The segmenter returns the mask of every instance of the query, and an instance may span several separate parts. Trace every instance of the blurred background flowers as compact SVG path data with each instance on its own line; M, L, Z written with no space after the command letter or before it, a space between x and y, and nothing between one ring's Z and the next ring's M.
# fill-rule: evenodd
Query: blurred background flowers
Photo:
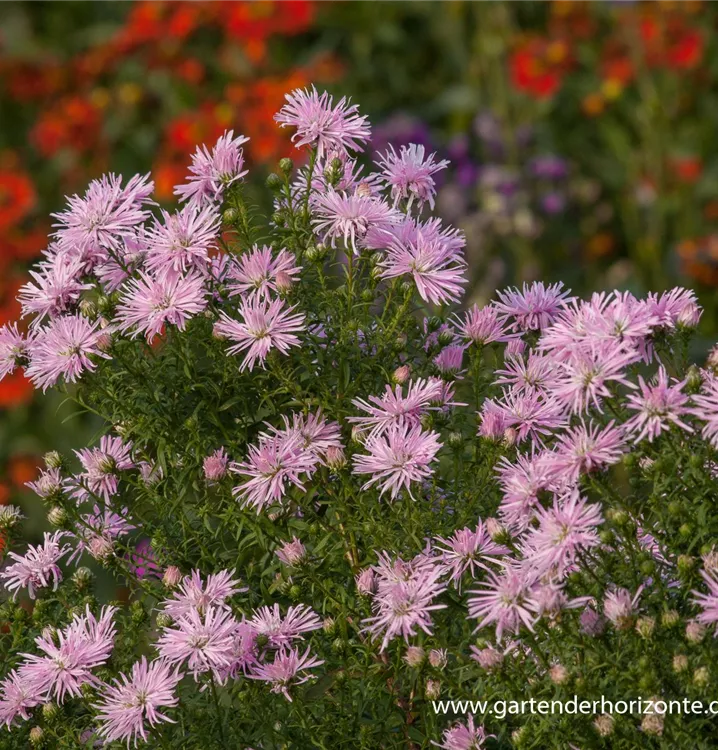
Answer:
M190 152L231 128L251 138L245 152L255 184L260 183L279 158L294 154L286 134L270 124L287 91L310 84L352 97L374 122L374 148L418 142L452 164L440 173L439 213L466 231L473 283L470 300L487 301L496 288L533 279L561 280L581 294L604 288L631 289L636 295L681 283L696 289L705 308L702 347L718 335L718 153L713 144L718 112L717 5L689 0L670 2L328 2L259 0L255 2L7 2L0 5L0 324L19 317L14 295L47 242L52 213L62 207L63 195L81 191L89 180L109 170L127 173L153 171L159 201L171 201L173 186L184 179ZM73 416L61 402L35 404L28 384L19 373L0 382L0 503L17 499L63 419ZM75 418L77 447L91 439L92 425Z

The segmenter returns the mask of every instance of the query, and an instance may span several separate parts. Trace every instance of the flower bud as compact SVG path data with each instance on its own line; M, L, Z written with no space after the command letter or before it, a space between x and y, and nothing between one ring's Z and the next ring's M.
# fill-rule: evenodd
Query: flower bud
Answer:
M685 636L687 641L692 644L698 644L702 642L706 634L706 627L700 623L692 619L686 626Z
M16 526L24 517L19 508L13 505L0 505L0 529L10 529Z
M430 679L426 681L425 688L425 695L428 700L434 700L438 699L441 693L441 682Z
M88 549L91 555L97 560L101 562L109 560L114 553L114 549L112 541L102 536L93 536L88 545Z
M703 382L703 376L700 369L694 364L688 368L686 375L686 387L689 392L698 392ZM718 352L716 348L715 352Z
M347 462L346 457L342 448L338 446L331 446L326 450L325 459L328 467L334 471L337 471L343 468Z
M477 662L481 668L487 671L492 671L499 667L503 661L503 655L491 646L487 646L486 648L478 648L472 645L471 650L472 653L471 658Z
M300 599L302 592L301 587L297 584L293 584L289 589L288 595L294 602Z
M655 736L661 736L664 728L664 719L663 715L655 713L644 714L641 724L641 730L648 735Z
M675 610L668 610L662 614L661 620L662 624L666 627L671 627L675 625L679 622L680 618L679 613Z
M450 433L447 440L449 447L457 449L462 447L464 443L463 435L459 432L453 432Z
M92 319L96 316L97 312L97 308L95 304L92 300L84 299L80 301L78 308L81 314L85 317Z
M358 574L355 579L357 588L360 594L368 595L374 593L376 589L375 574L373 568L367 568Z
M366 440L366 434L364 430L357 425L353 425L351 433L351 440L359 444L363 444Z
M612 734L614 727L614 718L609 714L602 714L595 719L593 723L598 734L602 737L606 737Z
M235 207L229 207L224 210L222 215L222 219L225 224L230 225L236 221L238 217L238 213Z
M332 635L336 629L336 623L334 618L328 617L323 620L322 627L324 633L328 635Z
M93 572L87 567L78 567L72 577L72 581L78 590L84 590L90 583L94 576Z
M52 721L59 713L59 708L57 704L53 702L49 702L42 705L42 714L44 719L48 721Z
M447 654L446 649L432 649L429 654L429 662L431 666L437 669L442 669L446 666L447 662Z
M341 638L337 638L332 642L331 647L332 651L336 654L340 654L344 652L346 645L345 641Z
M279 162L279 167L282 172L286 174L291 173L294 167L293 159L287 157L283 157Z
M684 573L689 573L694 566L695 562L695 558L689 555L679 555L677 559L677 565L679 572Z
M177 566L168 566L163 573L162 581L164 586L170 589L175 588L181 581L183 577L181 572Z
M708 686L710 679L710 673L708 667L701 667L696 669L693 675L693 684L700 688Z
M167 628L172 624L173 620L171 616L165 612L160 612L157 616L156 621L158 628Z
M682 308L677 317L677 322L680 326L691 329L698 326L702 314L702 310L695 302L689 302Z
M655 628L655 619L651 617L639 617L636 623L636 630L640 636L646 639L650 638Z
M267 188L273 191L277 191L281 190L284 184L283 180L278 174L274 173L270 173L266 179L265 183Z
M44 730L39 726L35 726L30 730L29 737L29 741L32 746L38 746L43 740L44 734Z
M51 508L48 512L47 517L48 522L53 526L58 527L62 527L67 519L67 513L61 506L56 506Z
M395 384L402 385L406 383L410 377L411 371L408 365L402 365L396 369L392 375L392 382Z
M438 342L443 346L447 346L451 344L455 339L455 335L453 331L449 330L442 330L438 335Z
M63 464L63 459L61 455L58 451L51 451L45 454L44 459L45 464L48 469L58 469L62 468Z
M281 545L275 552L280 561L291 567L297 567L306 559L306 549L301 541L294 536L292 540Z
M415 646L409 646L405 655L403 658L404 662L409 666L415 668L419 667L423 662L425 657L425 653L423 648Z
M289 293L291 291L293 283L291 276L284 271L279 271L276 276L275 280L275 284L278 292L282 295Z
M682 654L678 654L673 657L672 664L673 671L677 673L681 673L685 671L688 667L688 657Z
M570 675L566 667L560 664L556 664L551 667L549 671L549 676L552 682L557 685L564 685L568 680Z

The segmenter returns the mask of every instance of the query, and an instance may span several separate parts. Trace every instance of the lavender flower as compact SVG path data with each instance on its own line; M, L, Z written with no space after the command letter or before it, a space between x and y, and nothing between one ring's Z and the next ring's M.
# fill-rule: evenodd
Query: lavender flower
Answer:
M85 448L75 452L85 470L77 478L80 485L76 494L81 498L87 497L87 489L94 494L99 495L107 502L117 493L119 480L118 472L130 470L135 465L131 458L132 444L123 442L122 438L106 435L101 438L99 447L91 449Z
M229 458L223 447L216 450L210 455L205 457L203 461L203 470L205 478L210 482L216 482L220 480L226 475Z
M23 363L27 351L28 343L23 335L18 331L17 324L12 323L0 326L0 380L14 371L17 366Z
M193 610L201 614L210 608L217 609L231 609L225 601L236 594L248 590L240 586L240 582L233 578L235 571L224 570L214 574L209 574L204 582L200 570L193 570L190 576L185 576L179 586L178 590L173 593L172 597L162 603L163 611L175 618L189 615Z
M294 257L285 249L281 249L275 258L269 246L259 247L255 245L250 252L239 256L230 267L228 273L228 286L231 295L241 295L247 298L261 297L267 300L271 300L271 293L278 293L283 279L289 279L291 283L301 270L301 266L296 266Z
M628 393L626 407L639 413L627 421L624 427L627 432L634 434L636 442L646 438L651 442L661 434L669 429L672 424L690 433L693 429L681 419L691 411L688 405L689 397L681 391L688 380L678 381L674 379L671 386L665 369L662 365L657 372L655 385L648 385L642 377L638 375L638 386L640 393Z
M272 684L271 692L282 693L291 703L292 699L288 690L290 686L302 684L311 678L311 675L301 674L307 670L319 666L325 662L310 655L310 648L308 647L302 656L296 648L283 649L276 653L273 662L258 665L249 676L254 679L268 682Z
M410 210L415 199L418 203L420 211L425 202L433 209L436 190L433 175L448 166L449 162L445 160L435 161L435 153L425 157L425 150L423 145L411 144L407 146L402 146L398 155L392 145L380 161L386 186L390 189L392 198L395 206L402 200L407 201L407 210Z
M510 288L498 294L499 302L494 303L496 310L503 316L509 319L513 319L512 326L514 330L524 331L533 330L543 330L553 321L561 310L570 300L568 291L563 291L563 283L546 286L541 282L534 282L530 286L525 283L522 290Z
M7 553L8 557L15 561L0 572L0 577L5 581L4 585L7 591L13 592L13 599L21 588L27 588L30 597L34 600L37 588L48 588L52 584L55 591L63 577L58 563L70 550L70 545L60 543L65 535L62 531L51 534L45 531L43 544L35 546L30 546L23 557L11 551Z

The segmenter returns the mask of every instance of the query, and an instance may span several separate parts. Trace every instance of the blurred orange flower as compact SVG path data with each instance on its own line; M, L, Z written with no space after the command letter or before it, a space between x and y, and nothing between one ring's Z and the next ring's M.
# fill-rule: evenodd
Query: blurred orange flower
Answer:
M16 170L0 170L0 231L4 231L20 222L33 208L37 199L35 189L29 177L26 173Z

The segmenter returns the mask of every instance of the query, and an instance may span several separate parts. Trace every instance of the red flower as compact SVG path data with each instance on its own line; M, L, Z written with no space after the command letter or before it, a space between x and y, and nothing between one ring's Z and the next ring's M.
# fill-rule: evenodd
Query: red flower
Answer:
M0 174L0 230L4 231L20 222L34 206L36 201L36 194L33 184L25 173L14 170L2 170Z
M696 182L701 176L703 168L703 164L700 158L694 156L674 157L670 162L672 168L676 176L681 182L691 184Z
M564 74L569 63L569 51L567 45L561 40L553 41L542 39L531 39L526 42L516 49L512 55L509 62L511 80L516 88L537 99L545 99L550 98L556 94L562 83Z

